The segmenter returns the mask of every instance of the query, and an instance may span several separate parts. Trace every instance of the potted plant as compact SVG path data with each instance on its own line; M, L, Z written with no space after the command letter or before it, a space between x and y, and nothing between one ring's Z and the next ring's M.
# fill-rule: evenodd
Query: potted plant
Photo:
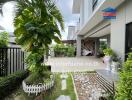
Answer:
M112 71L113 73L117 73L118 69L120 65L120 60L115 53L112 58L112 65L111 63Z
M113 50L110 48L105 49L103 51L104 55L105 55L103 59L105 64L106 64L106 70L111 71L111 65L113 53Z

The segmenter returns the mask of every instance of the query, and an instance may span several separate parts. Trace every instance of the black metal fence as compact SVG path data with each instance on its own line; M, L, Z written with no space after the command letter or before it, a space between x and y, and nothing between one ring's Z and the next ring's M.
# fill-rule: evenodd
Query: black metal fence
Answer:
M12 47L14 48L0 48L0 76L6 76L20 70L24 70L24 52L20 49L22 48L16 48Z

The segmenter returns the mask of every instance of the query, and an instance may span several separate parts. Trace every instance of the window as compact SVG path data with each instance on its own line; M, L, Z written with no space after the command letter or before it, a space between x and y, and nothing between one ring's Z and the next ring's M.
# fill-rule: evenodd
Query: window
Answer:
M98 1L99 0L93 0L92 7L93 11L94 11L97 5Z

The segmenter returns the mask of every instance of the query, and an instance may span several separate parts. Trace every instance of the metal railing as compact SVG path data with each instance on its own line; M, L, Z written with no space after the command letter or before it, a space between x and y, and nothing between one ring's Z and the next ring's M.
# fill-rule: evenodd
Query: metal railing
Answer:
M20 49L22 48L16 48L12 47L14 48L10 47L12 48L6 47L8 48L0 48L0 76L6 76L11 74L15 72L20 70L24 70L24 52Z

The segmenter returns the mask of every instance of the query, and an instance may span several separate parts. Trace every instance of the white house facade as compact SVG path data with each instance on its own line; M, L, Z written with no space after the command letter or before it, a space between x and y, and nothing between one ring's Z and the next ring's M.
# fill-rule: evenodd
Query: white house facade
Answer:
M93 40L94 52L95 56L96 55L99 48L99 39L106 39L108 47L111 47L122 59L123 61L125 58L125 54L127 54L128 53L130 48L132 48L132 0L73 0L73 14L80 14L80 25L79 30L77 33L75 32L77 35L77 56L81 56L82 48L82 40ZM108 20L104 19L102 11L109 7L116 9L116 19L112 19Z

